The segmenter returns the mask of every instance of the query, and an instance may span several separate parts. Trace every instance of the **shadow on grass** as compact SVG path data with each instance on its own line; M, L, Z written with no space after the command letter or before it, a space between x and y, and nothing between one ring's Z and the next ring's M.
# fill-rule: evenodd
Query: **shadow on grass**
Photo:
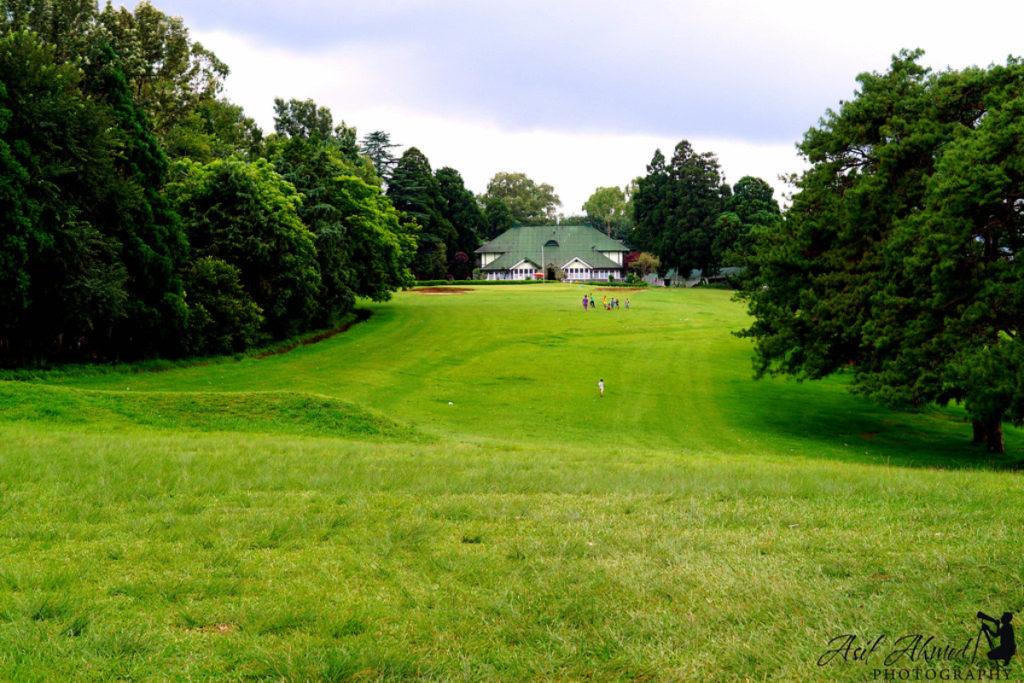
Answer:
M36 381L53 382L80 377L115 374L132 374L156 372L229 363L250 359L260 360L286 354L301 347L310 346L349 331L353 326L366 321L374 314L376 309L356 309L335 326L302 334L292 338L253 348L237 354L176 359L155 359L125 362L84 362L16 368L0 368L0 381Z
M843 377L801 384L793 379L735 380L723 384L719 398L725 416L732 422L788 450L812 457L824 457L856 462L951 469L1018 470L1024 468L1024 440L1020 430L1008 424L1004 425L1007 452L1004 456L988 453L983 445L971 444L971 427L965 413L959 408L928 407L918 412L896 411L850 392Z

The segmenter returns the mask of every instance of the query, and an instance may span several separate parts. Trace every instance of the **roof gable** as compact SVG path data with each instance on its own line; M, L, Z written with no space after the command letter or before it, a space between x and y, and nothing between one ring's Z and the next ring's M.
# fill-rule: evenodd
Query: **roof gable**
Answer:
M619 241L611 238L589 226L548 226L523 226L510 229L478 248L475 253L502 254L483 270L505 270L525 259L529 259L532 263L557 266L568 263L576 257L593 268L621 269L621 265L608 258L605 252L627 252L626 247ZM559 246L548 246L554 241Z

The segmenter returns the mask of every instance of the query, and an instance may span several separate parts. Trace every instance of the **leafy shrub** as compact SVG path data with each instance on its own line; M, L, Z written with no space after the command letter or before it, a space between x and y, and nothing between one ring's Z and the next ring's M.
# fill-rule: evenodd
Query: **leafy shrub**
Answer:
M629 287L633 288L638 287L648 287L647 283L641 280L636 282L632 282L627 279L626 281L619 280L606 282L601 280L578 281L578 284L606 287Z
M321 282L314 237L300 219L297 212L302 200L293 185L282 178L270 163L262 159L252 163L229 158L203 165L185 159L175 166L175 181L167 187L188 231L193 258L213 257L237 267L242 286L263 311L266 330L276 339L288 337L310 328L317 312L317 298Z
M456 285L489 286L502 285L544 284L545 280L460 280L438 279L430 280L418 280L414 282L413 287L433 286Z
M216 258L204 257L195 261L186 273L186 298L189 308L189 315L186 342L188 352L192 354L222 354L242 351L258 341L263 318L261 309L243 289L238 268Z

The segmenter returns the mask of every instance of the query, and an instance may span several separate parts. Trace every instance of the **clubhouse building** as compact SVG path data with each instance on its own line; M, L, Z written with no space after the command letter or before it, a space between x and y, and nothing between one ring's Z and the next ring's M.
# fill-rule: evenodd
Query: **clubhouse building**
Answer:
M624 279L624 258L627 250L622 243L589 226L547 226L515 226L475 250L485 280L525 280L540 279L593 280Z

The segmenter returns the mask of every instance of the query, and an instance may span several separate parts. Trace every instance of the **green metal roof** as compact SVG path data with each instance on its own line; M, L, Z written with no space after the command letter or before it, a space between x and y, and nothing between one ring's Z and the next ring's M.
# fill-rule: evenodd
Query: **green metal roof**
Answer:
M512 252L504 254L483 268L483 270L507 270L524 260L524 257ZM540 261L540 253L533 259L525 258L535 265Z
M497 253L503 255L482 269L486 271L507 270L522 260L527 259L536 264L540 264L543 250L543 265L553 265L558 268L577 258L594 268L617 269L622 267L600 252L623 252L628 251L621 242L608 237L590 226L524 226L512 228L477 249L476 254Z

